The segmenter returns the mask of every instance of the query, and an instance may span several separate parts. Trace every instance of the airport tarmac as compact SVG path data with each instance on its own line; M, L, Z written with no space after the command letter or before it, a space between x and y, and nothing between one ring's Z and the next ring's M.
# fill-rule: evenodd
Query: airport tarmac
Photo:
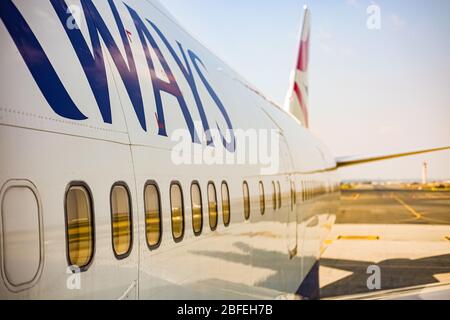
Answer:
M438 283L450 283L450 192L440 191L424 191L407 189L402 186L377 186L365 185L342 191L341 200L341 207L334 227L326 242L321 261L320 277L321 293L323 298L375 292L367 288L367 280L372 275L367 273L369 265L379 266L381 290L386 290Z

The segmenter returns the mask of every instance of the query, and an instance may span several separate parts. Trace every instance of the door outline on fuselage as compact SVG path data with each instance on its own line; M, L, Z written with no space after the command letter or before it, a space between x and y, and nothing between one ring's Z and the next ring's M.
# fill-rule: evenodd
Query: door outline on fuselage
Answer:
M284 165L287 165L287 173L286 177L289 188L290 200L287 216L286 223L286 242L289 259L293 259L297 255L298 247L298 235L297 226L298 222L297 211L297 206L291 204L292 198L292 185L296 183L292 173L294 169L292 155L290 151L289 146L285 137L282 130L279 131L280 145L280 155L283 159L282 160Z

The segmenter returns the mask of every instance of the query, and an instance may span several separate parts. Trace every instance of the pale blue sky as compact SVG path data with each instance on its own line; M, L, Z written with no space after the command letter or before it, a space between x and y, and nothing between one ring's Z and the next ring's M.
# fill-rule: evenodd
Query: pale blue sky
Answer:
M272 1L250 0L161 0L167 9L176 17L185 28L238 72L275 101L282 104L288 87L289 75L295 61L302 15L302 7L306 2L312 10L312 37L310 79L310 123L312 131L328 145L335 156L402 151L450 144L450 0L384 0L375 2L381 9L381 29L374 31L365 27L368 16L366 9L374 1L352 0L292 0ZM380 164L371 164L341 171L342 178L378 178L407 179L420 177L422 161L428 160L431 178L450 178L450 151L442 153L388 161Z

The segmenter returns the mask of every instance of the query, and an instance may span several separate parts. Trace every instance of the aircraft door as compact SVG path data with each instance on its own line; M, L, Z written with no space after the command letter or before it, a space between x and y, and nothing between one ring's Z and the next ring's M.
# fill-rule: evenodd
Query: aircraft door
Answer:
M295 185L294 177L290 174L286 178L287 181L284 184L288 189L287 197L288 203L284 206L286 214L286 224L287 228L286 232L287 248L290 259L296 256L297 252L297 213ZM283 134L280 133L280 153L282 169L285 172L293 173L293 163L291 154L286 140Z

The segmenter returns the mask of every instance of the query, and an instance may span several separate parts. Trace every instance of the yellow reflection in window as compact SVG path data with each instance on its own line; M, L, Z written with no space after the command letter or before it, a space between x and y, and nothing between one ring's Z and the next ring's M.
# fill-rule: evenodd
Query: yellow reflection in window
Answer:
M244 182L243 184L243 188L244 206L244 215L246 220L248 220L250 217L250 205L249 190L247 182Z
M111 194L111 204L112 226L113 248L116 256L120 257L125 255L130 252L131 246L132 228L130 201L128 192L125 186L121 185L117 185L113 187Z
M227 226L230 224L230 206L229 191L228 186L226 182L223 182L222 185L221 189L222 197L222 202L223 222L226 227Z
M217 198L216 191L215 187L213 183L209 183L208 186L208 199L209 219L210 227L213 231L217 226L218 221L217 208Z
M176 184L172 184L170 193L171 205L171 210L172 230L173 236L176 241L180 240L183 236L184 232L184 209L182 191L180 185Z
M68 191L66 197L66 212L67 226L68 252L69 262L71 266L78 266L80 269L86 267L91 261L93 254L94 243L92 211L90 197L87 190L82 186L72 186Z
M274 181L272 181L272 196L273 210L276 210L277 208L277 193L276 186Z
M264 186L262 181L259 182L260 201L260 209L261 215L264 215L265 211L265 199Z
M155 184L148 184L145 188L144 196L145 208L145 215L146 237L147 243L149 247L153 247L159 244L161 237L161 226L160 203L160 197L158 189Z
M291 181L290 197L291 203L291 211L295 209L294 208L296 203L296 196L295 185L293 181Z
M282 197L281 186L279 181L277 181L278 191L278 208L280 209L282 205Z
M192 220L193 230L196 235L200 234L202 230L203 221L202 218L202 202L200 186L199 187L198 183L193 183L191 187L191 194L192 216Z

